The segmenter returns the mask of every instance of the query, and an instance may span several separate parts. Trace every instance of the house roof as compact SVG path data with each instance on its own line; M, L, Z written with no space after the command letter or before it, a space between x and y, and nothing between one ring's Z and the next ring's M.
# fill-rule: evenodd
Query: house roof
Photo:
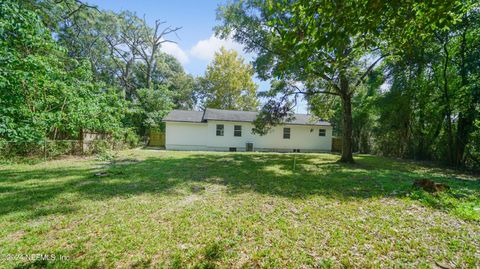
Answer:
M253 122L256 118L259 112L248 111L244 111L224 110L207 108L205 111L196 111L174 110L169 113L164 119L164 121L169 122L205 122L209 120L223 121L246 122ZM316 119L316 118L311 115L303 114L294 114L292 120L285 123L292 125L309 125L328 126L332 125L329 122Z
M206 108L204 116L204 120L208 120L229 121L252 122L256 119L258 112L246 111L223 110L218 109L214 109Z
M163 121L178 122L197 122L199 123L203 121L203 116L204 112L202 111L197 111L177 110L173 110L165 117L164 117Z

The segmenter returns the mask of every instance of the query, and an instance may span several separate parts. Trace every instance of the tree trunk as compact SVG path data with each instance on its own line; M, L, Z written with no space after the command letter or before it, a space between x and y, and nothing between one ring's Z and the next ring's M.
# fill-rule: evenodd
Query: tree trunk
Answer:
M445 58L443 72L443 81L444 79L443 91L445 103L445 116L447 132L448 146L447 144L448 154L447 159L449 164L453 164L453 146L454 148L452 121L452 114L451 109L449 92L448 83L448 74L449 54L447 46L448 44L448 38L443 45L443 49L445 54Z
M467 108L459 113L458 119L455 145L456 145L455 153L454 158L454 164L457 166L463 166L465 163L465 150L468 143L468 139L470 134L473 130L475 117L475 109L474 102L469 94L469 98L464 99L463 101ZM460 49L460 68L461 86L464 87L469 83L467 74L468 70L467 69L466 57L467 45L466 35L468 27L462 32L462 37Z
M459 113L457 129L456 136L456 144L455 142L456 147L454 163L457 166L463 166L465 163L465 152L468 141L469 136L472 131L474 126L473 124L475 119L474 112L474 106L470 106L470 110L466 112L461 112Z
M152 80L153 74L155 70L155 63L156 65L155 56L156 50L155 46L152 50L152 54L147 62L147 69L146 80L146 84L147 88L153 90Z
M146 87L147 89L151 89L151 68L149 63L147 63L147 67L146 80Z
M353 147L352 139L353 139L352 135L353 127L352 116L351 95L349 91L349 85L347 79L341 76L340 83L341 97L342 101L343 119L343 123L342 146L342 154L340 162L349 163L354 163L352 151L352 145Z

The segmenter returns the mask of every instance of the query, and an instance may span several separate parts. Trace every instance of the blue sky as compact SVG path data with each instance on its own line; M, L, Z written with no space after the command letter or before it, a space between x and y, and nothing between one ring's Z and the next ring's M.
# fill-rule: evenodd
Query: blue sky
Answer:
M195 76L203 75L206 67L213 57L214 52L223 46L227 48L236 50L249 61L252 59L252 55L245 55L242 50L242 45L230 40L222 40L215 37L213 27L219 23L216 19L216 10L219 5L226 3L226 1L202 0L175 0L171 1L151 0L86 0L90 4L97 5L100 9L118 12L125 10L129 10L135 12L141 17L145 16L148 23L152 26L156 18L167 22L166 25L176 27L183 27L177 32L177 36L171 34L170 38L178 43L166 43L162 48L163 51L176 57L182 64L187 72ZM270 83L261 81L255 79L261 91L268 89ZM305 105L300 105L296 110L297 113L305 113Z
M163 50L177 58L183 65L186 71L196 76L204 74L206 65L210 62L211 56L217 47L223 45L237 50L241 50L241 46L231 41L225 41L217 39L213 35L213 28L216 24L216 7L226 1L195 1L191 0L173 1L135 0L88 0L88 3L96 5L101 9L118 11L128 10L136 12L138 16L143 17L144 15L151 26L157 18L167 22L165 26L181 27L176 36L173 34L168 38L177 42L177 44L165 44Z

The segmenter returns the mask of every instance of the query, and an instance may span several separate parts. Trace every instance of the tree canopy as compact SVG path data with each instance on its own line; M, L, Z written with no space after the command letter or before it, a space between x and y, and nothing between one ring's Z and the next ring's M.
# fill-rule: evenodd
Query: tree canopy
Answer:
M222 22L217 28L217 33L224 37L231 36L237 41L245 45L247 51L251 51L257 54L254 63L255 70L262 79L282 80L284 83L276 83L268 95L271 99L264 108L264 113L281 117L288 117L292 110L291 98L303 93L307 96L307 100L316 99L316 95L323 94L338 96L341 100L343 117L342 124L343 136L342 162L353 162L352 153L352 115L351 100L356 90L375 66L384 58L411 50L411 44L430 36L435 29L446 29L459 20L466 10L463 4L457 1L442 1L426 2L408 1L394 2L353 0L355 1L314 1L310 0L288 1L263 1L248 0L232 2L218 9L218 15ZM272 125L279 121L268 116Z
M18 4L8 1L0 5L0 23L1 27L0 36L0 99L0 136L3 140L18 144L37 143L49 135L54 137L60 132L65 132L76 135L82 128L103 131L113 131L120 127L121 114L117 114L120 103L112 105L111 100L116 100L117 96L114 90L99 82L94 81L88 62L68 57L67 51L53 40L50 30L44 27L38 15L29 10L21 8Z
M172 108L192 109L196 106L195 81L191 75L185 73L180 63L174 58L160 51L162 44L171 41L168 36L179 29L159 20L151 28L144 20L131 12L117 13L102 11L81 1L70 0L58 1L12 1L8 0L0 3L0 149L4 146L26 152L48 139L67 138L75 139L84 130L121 135L127 130L133 130L139 135L144 135L149 129L161 127L161 119Z
M390 84L389 90L373 92L371 106L365 110L370 115L369 124L362 130L365 141L372 152L406 158L412 158L422 160L439 160L447 164L459 167L474 167L480 164L477 150L479 129L475 124L479 116L479 103L480 105L478 78L480 74L479 49L480 33L478 29L480 21L478 9L473 9L462 17L462 21L449 29L438 29L421 44L415 44L411 52L385 61L379 69L384 75L383 79Z
M260 104L256 96L258 87L253 81L252 77L254 73L252 66L244 63L244 59L234 50L227 50L222 47L219 51L215 53L213 61L208 65L204 77L200 78L201 93L200 94L203 107L234 110L238 110L255 111Z

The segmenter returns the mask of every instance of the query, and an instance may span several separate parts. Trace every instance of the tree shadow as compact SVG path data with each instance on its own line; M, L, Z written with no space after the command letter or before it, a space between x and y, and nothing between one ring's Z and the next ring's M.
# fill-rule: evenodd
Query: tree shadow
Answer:
M106 177L96 177L93 168L59 168L22 171L8 170L0 170L0 217L9 213L22 212L31 218L53 214L66 214L75 212L78 199L52 205L52 200L62 194L70 193L79 194L83 199L102 200L114 197L126 197L148 193L162 195L175 194L180 189L188 191L192 184L214 184L224 186L228 194L232 195L248 192L254 192L266 195L294 198L304 198L317 195L339 200L361 199L394 195L411 190L413 181L427 176L435 181L447 183L454 189L468 189L480 194L480 181L461 181L456 178L412 172L412 167L400 164L388 159L364 155L356 157L357 164L344 164L336 162L329 155L321 154L284 154L216 153L192 153L182 157L170 157L162 155L148 158L140 162L114 165L106 169ZM29 184L29 180L34 180L37 184Z

